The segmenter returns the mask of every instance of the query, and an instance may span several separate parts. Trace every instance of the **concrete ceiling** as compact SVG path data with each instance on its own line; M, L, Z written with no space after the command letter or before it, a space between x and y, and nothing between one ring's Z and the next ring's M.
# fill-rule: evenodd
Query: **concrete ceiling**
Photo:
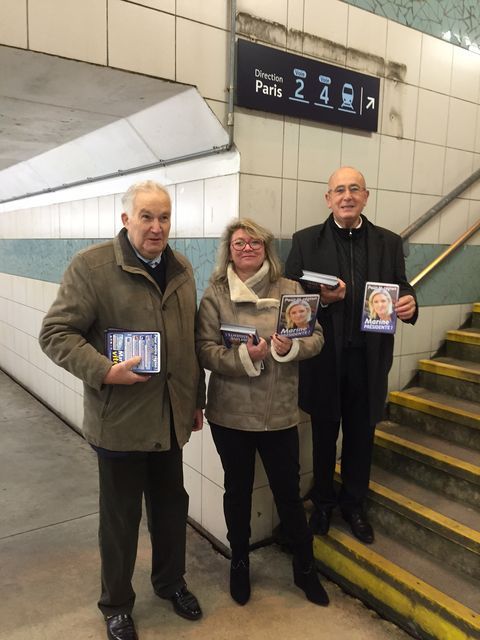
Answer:
M90 177L94 177L188 154L200 152L227 144L227 134L195 88L127 72L0 45L0 201Z

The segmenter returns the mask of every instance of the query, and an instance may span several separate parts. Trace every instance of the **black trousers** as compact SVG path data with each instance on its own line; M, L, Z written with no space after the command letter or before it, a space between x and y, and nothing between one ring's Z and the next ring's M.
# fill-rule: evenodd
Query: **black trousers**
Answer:
M100 502L99 544L100 548L102 592L98 605L105 617L121 613L131 613L135 599L135 593L132 587L132 578L136 559L139 528L142 512L142 497L145 497L148 525L151 540L152 556L151 580L155 593L163 597L171 595L184 584L186 535L186 522L188 510L188 496L183 485L182 452L175 443L171 451L146 453L130 453L122 457L108 457L98 454Z
M253 432L227 428L210 423L213 438L224 468L224 511L228 531L227 535L232 551L232 558L240 558L248 554L251 531L250 525L256 451L258 451L266 472L281 522L289 539L292 543L295 557L301 566L309 567L313 559L312 536L307 524L304 510L299 491L299 444L297 427L276 431Z
M369 423L369 412L366 355L364 348L348 348L343 350L340 380L342 439L341 462L341 473L342 485L337 498L333 481L336 459L336 445L339 433L340 421L330 421L323 419L321 415L312 415L312 431L314 486L310 495L317 508L332 508L338 503L343 512L347 513L362 507L368 488L370 474L375 426Z

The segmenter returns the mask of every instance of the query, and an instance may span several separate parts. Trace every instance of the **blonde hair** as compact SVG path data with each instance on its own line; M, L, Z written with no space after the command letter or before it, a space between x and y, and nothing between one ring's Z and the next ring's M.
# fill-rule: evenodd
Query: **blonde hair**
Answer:
M307 322L310 322L312 315L312 308L306 300L300 298L290 302L285 311L286 328L289 329L297 328L295 322L291 319L290 314L291 309L296 306L302 306L306 308L308 312Z
M232 236L237 230L242 229L248 233L252 238L262 240L264 244L265 254L265 258L269 264L270 269L269 274L271 282L274 282L280 278L282 271L281 265L274 243L274 236L269 230L249 218L241 218L231 222L225 229L222 235L217 253L216 263L210 281L213 283L227 283L227 271L228 265L231 261L230 256L230 245Z
M121 199L123 209L129 216L133 215L133 209L135 198L139 192L147 192L158 191L164 193L168 198L171 201L170 195L164 186L152 180L147 180L132 184L123 195Z
M393 303L391 295L387 289L383 288L375 288L371 293L368 299L369 315L371 319L379 319L375 311L374 312L373 301L374 297L380 294L384 295L388 300L388 313L390 316L393 312Z

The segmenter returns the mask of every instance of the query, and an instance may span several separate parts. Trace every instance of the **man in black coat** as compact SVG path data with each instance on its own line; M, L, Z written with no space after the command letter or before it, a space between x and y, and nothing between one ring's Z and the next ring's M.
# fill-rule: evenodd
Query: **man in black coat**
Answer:
M310 522L313 532L324 535L328 532L332 510L338 504L354 535L365 543L373 543L374 533L363 508L369 481L375 424L382 419L387 392L388 375L393 359L393 334L360 331L366 281L399 284L399 297L394 309L398 318L412 324L417 320L418 311L414 290L406 280L402 241L397 234L372 224L362 213L369 195L363 175L353 167L341 167L329 178L326 202L332 213L324 223L301 230L293 235L292 247L286 263L286 276L297 280L305 270L338 276L340 284L334 289L325 285L315 285L321 296L318 319L324 330L325 346L318 356L300 363L300 379L299 400L301 408L311 415L312 428L314 484L310 494L315 507ZM336 444L342 423L341 487L337 497L333 481L336 457Z

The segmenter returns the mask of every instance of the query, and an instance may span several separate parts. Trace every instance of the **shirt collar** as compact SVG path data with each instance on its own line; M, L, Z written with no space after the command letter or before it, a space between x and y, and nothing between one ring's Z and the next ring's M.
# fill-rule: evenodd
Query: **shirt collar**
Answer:
M363 223L363 219L360 215L358 224L354 227L351 228L353 229L360 229ZM342 229L345 228L340 225L335 218L335 216L333 216L333 220L337 227Z
M127 234L127 237L133 250L138 258L144 263L151 267L151 268L155 268L160 264L162 257L162 251L159 255L152 259L147 259L140 254L135 247Z

